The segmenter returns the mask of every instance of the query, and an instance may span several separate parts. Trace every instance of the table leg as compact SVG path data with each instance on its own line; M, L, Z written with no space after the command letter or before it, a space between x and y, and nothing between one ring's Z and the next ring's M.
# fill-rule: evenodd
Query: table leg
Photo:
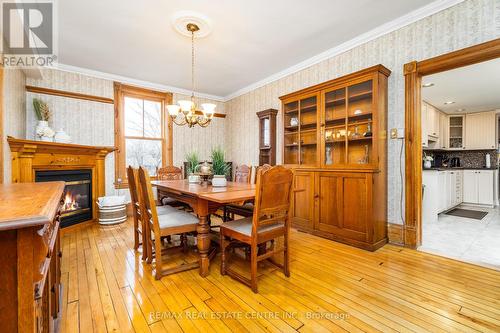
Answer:
M210 229L207 218L208 214L208 202L204 200L200 200L198 203L198 208L197 212L199 219L199 223L197 229L197 245L199 253L199 264L200 268L199 272L200 276L205 277L209 274L209 253L211 240L210 239Z

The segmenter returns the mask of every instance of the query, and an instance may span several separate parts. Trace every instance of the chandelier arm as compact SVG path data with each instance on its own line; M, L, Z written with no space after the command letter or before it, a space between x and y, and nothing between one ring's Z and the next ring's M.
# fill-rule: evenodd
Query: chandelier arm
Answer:
M186 118L184 117L183 116L181 121L177 121L177 118L178 120L179 116L172 117L171 115L171 118L174 123L175 124L179 126L183 126L187 124Z
M200 117L199 116L197 122L200 127L206 127L210 124L211 120L212 119L205 118L207 119L204 119Z

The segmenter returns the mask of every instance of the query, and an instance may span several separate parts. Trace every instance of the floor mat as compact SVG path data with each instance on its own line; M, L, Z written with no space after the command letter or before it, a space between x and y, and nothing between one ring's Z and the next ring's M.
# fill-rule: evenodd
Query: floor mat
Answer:
M479 220L483 219L488 213L488 212L472 210L456 208L457 209L453 209L450 211L444 214L449 215L461 217L474 219Z

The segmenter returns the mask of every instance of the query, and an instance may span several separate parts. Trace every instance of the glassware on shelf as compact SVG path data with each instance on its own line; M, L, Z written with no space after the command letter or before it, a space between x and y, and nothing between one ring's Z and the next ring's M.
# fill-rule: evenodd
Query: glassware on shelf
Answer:
M328 145L325 149L325 164L330 165L334 164L333 163L331 151L332 148L329 146Z
M362 158L358 160L358 164L368 164L369 162L369 145L365 145L364 147L365 149L365 154Z
M362 135L365 137L372 137L373 133L372 135L371 123L371 119L369 119L368 122L367 127L367 131Z
M298 126L299 122L297 117L292 117L290 120L290 126L294 127L297 126Z
M353 139L357 139L361 138L361 134L358 131L358 125L355 125L354 132L353 134L352 132L351 138Z

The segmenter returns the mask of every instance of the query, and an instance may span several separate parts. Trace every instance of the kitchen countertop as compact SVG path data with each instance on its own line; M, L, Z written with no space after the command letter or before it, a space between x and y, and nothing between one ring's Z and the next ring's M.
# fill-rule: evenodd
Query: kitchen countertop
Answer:
M461 170L497 170L497 168L495 167L485 168L487 167L480 168L476 168L458 167L453 167L455 168L447 167L442 167L438 168L432 167L434 168L426 169L424 167L423 171L442 171Z

